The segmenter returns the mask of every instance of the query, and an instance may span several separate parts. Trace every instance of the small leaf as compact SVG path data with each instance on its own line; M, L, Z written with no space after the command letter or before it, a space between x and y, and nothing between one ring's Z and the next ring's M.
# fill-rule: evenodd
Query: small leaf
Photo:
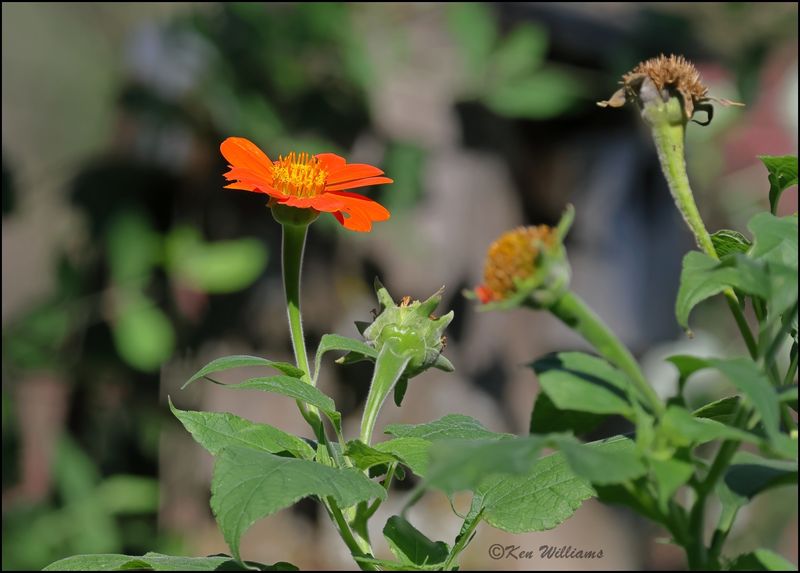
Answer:
M382 531L389 545L390 549L397 559L413 565L422 566L443 563L449 555L449 548L446 543L440 541L434 542L427 537L401 516L391 516Z
M295 366L285 362L277 362L258 357L243 355L234 355L219 358L212 361L192 376L180 389L183 389L193 382L199 379L214 373L240 367L261 366L274 368L282 372L287 375L299 378L303 376L304 372Z
M758 444L762 440L753 434L711 419L694 417L687 409L677 406L670 406L662 418L660 428L662 435L668 436L674 445L685 446L700 444L719 439L738 440Z
M383 432L399 437L409 437L420 438L431 441L443 439L497 439L514 437L513 434L504 434L492 432L484 427L475 419L468 416L457 414L450 414L436 421L428 423L415 425L405 424L392 424L385 427Z
M542 392L537 396L531 418L529 430L531 434L541 434L571 431L576 435L586 434L596 428L607 416L572 410L563 410L556 407L546 393Z
M724 261L718 261L700 252L691 251L684 257L676 306L677 320L682 327L687 328L690 313L697 304L729 288L736 288L744 292L766 299L770 293L769 281L762 268L746 257L729 257Z
M631 384L627 376L602 359L578 352L564 352L545 357L533 363L532 367L536 373L543 390L549 397L557 408L600 414L619 414L630 417L633 413L626 395Z
M725 424L731 424L740 401L738 396L731 396L709 403L694 411L692 415L696 418L707 418Z
M599 485L607 485L632 480L646 473L646 468L633 442L628 439L613 439L603 443L581 444L572 439L563 438L558 440L558 447L564 455L573 471L577 475Z
M248 568L243 567L229 556L190 557L170 556L151 552L139 557L116 554L94 555L84 555L69 557L58 561L44 568L43 571L109 571L132 570L161 571L245 571L249 570L270 571L298 571L297 567L289 563L281 562L271 565L265 565L253 562L245 562Z
M694 466L690 463L676 459L666 459L664 460L654 459L650 461L651 470L657 488L659 505L662 511L666 513L668 509L668 503L678 489L690 480L694 472Z
M322 358L325 353L332 351L346 351L349 353L341 359L343 363L349 363L356 362L360 360L369 359L376 360L378 353L375 349L360 341L335 334L325 334L321 339L320 343L317 349L314 373L315 379L319 374Z
M507 82L531 74L544 62L548 44L548 38L547 31L540 26L526 23L519 25L506 36L492 56L491 61L491 74L496 81Z
M224 448L232 446L244 447L271 453L288 452L296 457L312 459L314 455L314 449L303 440L269 425L255 423L229 413L183 411L175 408L170 399L169 404L171 410L198 443L213 455L219 454Z
M347 443L347 447L344 454L353 461L358 469L365 470L377 465L393 463L399 461L398 457L392 454L371 447L358 440L353 440Z
M374 448L381 452L390 454L400 459L402 463L411 469L413 473L421 477L427 476L427 471L429 460L429 451L432 444L429 440L415 437L401 437L376 444Z
M341 428L341 415L336 409L334 401L315 387L300 379L288 376L275 375L270 377L253 378L238 384L231 384L225 385L226 388L248 390L256 390L284 395L317 407L329 418L334 425Z
M248 449L233 447L224 449L218 457L215 465L212 486L211 506L224 537L235 557L239 560L239 545L241 537L253 523L295 503L301 499L313 495L321 498L332 497L340 507L348 507L375 498L385 498L386 491L355 468L340 469L305 460L281 457L269 453Z
M759 549L749 553L741 555L734 559L726 569L733 571L797 571L797 567L779 555L768 549Z
M474 490L489 476L497 474L527 474L537 461L538 455L546 442L545 438L537 436L530 436L522 438L518 437L508 439L448 440L440 440L433 444L430 451L430 462L426 479L428 485L440 489L449 494L464 490Z
M792 186L797 185L798 179L798 165L797 156L788 155L784 156L765 156L759 156L759 158L768 170L770 187L769 193L770 209L773 214L777 211L778 202L783 191Z
M144 372L156 371L171 355L174 347L175 337L172 325L168 317L159 308L143 295L131 294L118 311L118 315L112 326L115 345L122 358L133 367Z
M797 463L766 459L747 452L737 452L724 477L725 484L729 487L731 491L740 496L751 499L760 493L774 487L797 483Z
M798 216L777 217L767 213L757 213L748 223L748 228L752 233L754 238L753 245L749 253L750 257L790 268L796 272L798 268Z
M751 241L737 231L724 229L716 232L711 235L711 239L716 252L720 258L730 254L740 253L743 254L747 252L751 246Z

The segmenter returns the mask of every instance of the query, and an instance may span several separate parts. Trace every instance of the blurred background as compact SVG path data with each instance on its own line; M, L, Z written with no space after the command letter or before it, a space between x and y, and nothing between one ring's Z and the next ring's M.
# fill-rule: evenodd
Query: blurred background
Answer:
M426 422L455 411L473 416L492 430L526 433L538 383L526 364L546 352L586 347L550 316L522 311L480 314L459 293L481 281L484 251L501 232L520 224L555 223L567 202L577 206L577 219L567 244L574 273L573 286L633 349L662 395L673 393L677 375L662 359L673 352L732 355L740 352L724 308L708 303L694 315L695 338L689 340L675 322L673 307L682 256L693 244L670 200L652 146L633 109L601 110L594 103L611 95L620 76L643 58L681 52L696 63L713 95L747 103L745 108L717 109L711 126L688 128L688 163L702 212L711 228L744 229L749 216L767 205L768 178L757 154L797 154L798 117L797 3L510 3L392 4L288 3L2 3L2 477L3 569L36 569L70 554L162 552L192 556L228 552L208 507L212 460L168 413L167 395L181 408L228 411L308 436L304 423L288 399L231 393L213 385L180 386L198 367L219 356L238 353L292 360L280 276L280 230L259 195L224 189L219 143L230 134L250 138L273 157L289 151L332 152L382 167L396 183L368 191L393 213L366 236L346 231L327 215L311 227L302 297L309 347L327 331L357 337L353 320L366 320L377 304L370 284L378 275L394 295L422 298L447 285L442 311L456 310L446 354L457 368L454 374L430 371L412 381L401 411L388 402L379 422ZM683 557L658 530L624 510L590 501L554 531L513 536L483 526L464 557L462 568L682 569ZM306 502L256 524L244 538L243 556L260 562L289 561L303 568L352 569L347 552L313 502ZM797 563L797 488L787 486L763 495L743 513L729 545L734 554L765 545ZM325 366L320 385L345 412L347 436L355 435L371 372L369 365ZM546 543L604 550L603 561L492 562L486 551L495 542L534 548ZM411 520L432 538L452 540L461 525L444 496L430 493L411 513ZM724 381L706 376L693 384L698 403L726 392ZM781 214L797 211L797 188L783 194ZM397 497L375 518L374 540L398 502ZM601 437L620 430L612 421L589 437Z

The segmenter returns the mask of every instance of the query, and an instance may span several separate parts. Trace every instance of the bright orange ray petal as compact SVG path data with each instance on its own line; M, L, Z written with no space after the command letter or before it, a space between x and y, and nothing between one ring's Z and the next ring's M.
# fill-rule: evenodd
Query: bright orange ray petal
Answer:
M333 185L326 185L326 192L337 192L360 187L384 184L393 183L392 179L385 177L371 177Z
M346 165L346 160L342 157L333 153L322 153L315 156L320 162L328 173L331 173L339 170Z
M233 137L228 137L220 146L220 150L222 154L232 167L236 167L248 170L270 182L272 181L272 163L268 156L254 144L245 138Z
M339 169L329 171L327 183L332 185L363 178L383 175L384 172L378 168L367 164L349 164Z

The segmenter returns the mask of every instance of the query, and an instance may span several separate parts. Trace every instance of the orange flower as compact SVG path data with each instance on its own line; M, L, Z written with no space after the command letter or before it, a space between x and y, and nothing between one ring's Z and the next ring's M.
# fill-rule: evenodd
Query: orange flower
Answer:
M230 170L223 175L230 183L225 188L268 194L271 198L270 202L297 208L332 213L345 228L356 231L366 232L371 230L372 222L388 220L390 216L389 211L378 203L359 194L346 191L354 188L391 183L392 179L382 176L384 172L374 166L363 164L347 164L345 159L332 153L323 153L312 156L306 153L292 153L273 162L254 144L245 138L229 137L220 146L221 153L229 163Z

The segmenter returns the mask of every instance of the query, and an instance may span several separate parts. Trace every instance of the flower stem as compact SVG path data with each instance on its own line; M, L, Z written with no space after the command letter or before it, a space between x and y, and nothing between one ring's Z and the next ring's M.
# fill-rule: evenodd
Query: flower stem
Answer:
M619 340L603 321L590 309L582 299L572 292L567 292L548 309L568 326L576 331L596 349L598 353L625 373L632 381L646 403L657 416L664 412L664 406L661 400L645 378L637 362L630 352Z
M685 128L687 123L680 100L677 96L671 96L666 103L657 97L644 103L643 116L651 128L652 135L657 151L662 170L675 203L701 250L715 260L719 258L710 235L698 210L688 178L685 159ZM757 344L743 314L737 296L729 287L724 292L727 302L752 357L757 358Z
M308 225L299 225L283 224L282 259L282 269L287 310L292 343L297 367L304 371L306 383L312 383L303 332L300 299L301 270ZM298 399L297 404L304 418L312 428L320 443L327 443L323 424L316 407L307 405Z
M395 353L391 344L385 343L377 357L369 392L362 417L360 438L363 443L370 445L372 435L379 411L388 395L405 370L410 360L409 356Z

